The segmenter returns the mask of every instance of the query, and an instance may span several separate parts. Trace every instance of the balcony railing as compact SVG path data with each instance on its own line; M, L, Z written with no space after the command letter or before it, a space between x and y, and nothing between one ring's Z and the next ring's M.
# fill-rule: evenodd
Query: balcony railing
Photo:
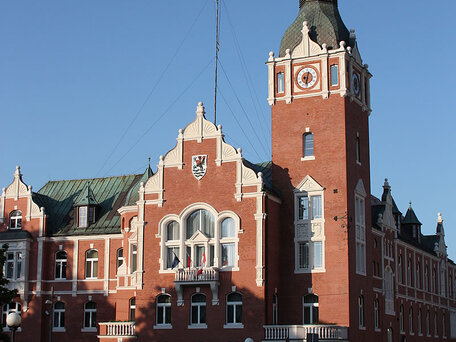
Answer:
M320 341L331 341L346 340L348 337L348 331L347 327L331 325L271 325L269 326L264 326L265 332L265 337L264 341L284 341L288 339L291 340L298 340L305 341L307 337L307 334L314 334L318 335Z
M217 269L213 268L205 268L201 270L200 274L198 274L199 269L193 268L188 268L184 269L180 269L176 270L175 277L175 282L198 282L219 281L219 274Z
M100 336L103 337L110 337L108 336L117 337L135 337L135 322L102 322L104 323L99 323L100 327Z

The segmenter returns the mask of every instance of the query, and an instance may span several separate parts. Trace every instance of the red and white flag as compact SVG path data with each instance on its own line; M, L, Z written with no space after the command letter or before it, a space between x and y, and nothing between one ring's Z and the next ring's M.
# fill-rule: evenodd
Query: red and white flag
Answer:
M206 264L206 260L205 253L204 251L203 253L200 265L197 272L197 277L199 277L203 272L203 266L204 268Z

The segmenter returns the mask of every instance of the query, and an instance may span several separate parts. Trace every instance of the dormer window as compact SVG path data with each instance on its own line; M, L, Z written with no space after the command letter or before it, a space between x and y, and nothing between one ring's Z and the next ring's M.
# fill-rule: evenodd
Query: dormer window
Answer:
M15 210L11 212L10 217L10 224L9 228L12 229L21 229L22 227L22 214L20 210Z
M95 207L81 206L82 207L78 207L78 227L85 228L94 223L95 221Z

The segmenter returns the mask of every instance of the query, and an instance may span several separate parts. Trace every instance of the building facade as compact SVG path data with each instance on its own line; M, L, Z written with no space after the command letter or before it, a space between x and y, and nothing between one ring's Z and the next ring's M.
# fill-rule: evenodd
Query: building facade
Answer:
M410 206L404 216L395 204L388 181L383 186L383 193L378 197L371 194L369 154L370 74L367 65L363 63L354 31L348 31L339 14L336 0L300 0L297 18L285 33L277 57L271 52L268 59L268 100L271 107L272 133L272 161L254 164L242 158L242 150L225 143L222 128L206 120L203 103L198 104L194 121L178 132L175 147L159 159L155 173L149 166L143 174L81 180L50 181L36 192L24 183L20 168L16 169L12 183L3 189L0 201L0 242L8 244L4 273L10 281L8 286L20 290L16 300L2 308L2 325L6 331L6 314L20 311L23 321L16 340L50 340L93 341L244 341L247 337L257 341L303 341L313 334L326 341L419 341L456 339L456 265L448 258L442 216L438 215L436 233L430 236L421 234L421 223Z

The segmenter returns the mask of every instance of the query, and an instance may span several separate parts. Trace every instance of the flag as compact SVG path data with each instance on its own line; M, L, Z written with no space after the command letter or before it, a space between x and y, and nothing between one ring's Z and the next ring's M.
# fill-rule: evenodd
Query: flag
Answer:
M187 252L188 262L188 268L191 268L192 261L190 256Z
M172 269L173 269L179 265L180 261L176 254L173 251L174 257L174 259L172 263Z
M206 262L205 252L203 252L203 254L200 265L197 272L197 277L199 277L203 272L203 267L205 266Z

